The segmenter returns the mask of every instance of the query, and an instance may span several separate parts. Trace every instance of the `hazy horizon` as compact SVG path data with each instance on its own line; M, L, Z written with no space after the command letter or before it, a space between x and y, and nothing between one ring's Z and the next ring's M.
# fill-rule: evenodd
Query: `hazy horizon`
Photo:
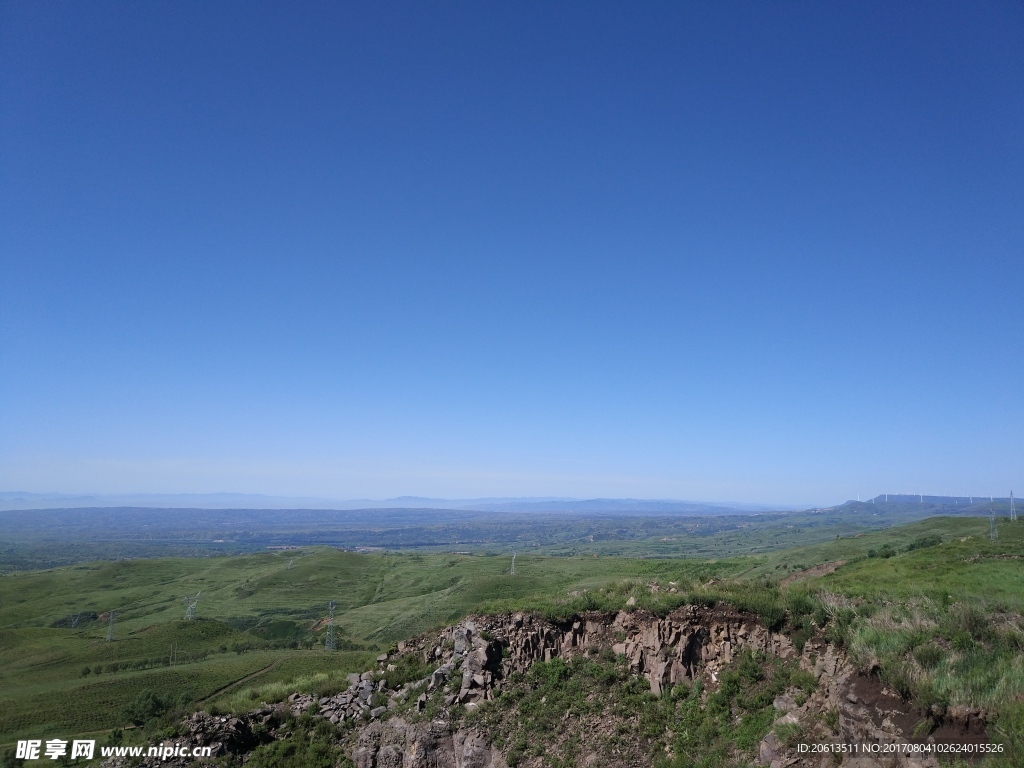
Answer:
M972 495L917 493L876 494L862 498L813 503L809 502L774 503L727 500L559 497L522 497L440 498L407 495L383 499L331 498L234 493L132 493L116 494L92 493L33 493L21 491L0 491L0 510L132 507L163 509L203 509L322 510L407 509L523 511L628 511L653 514L671 514L719 509L737 512L770 512L833 508L849 502L885 498L931 501L955 498L983 501L987 498L1006 500L1009 496L997 493Z
M63 502L82 502L74 506L85 506L87 501L98 500L104 503L120 501L136 504L176 507L175 501L212 504L209 508L237 508L232 504L257 504L259 508L279 508L272 505L288 503L297 505L311 504L318 509L359 509L361 504L371 507L411 507L446 509L442 504L453 505L449 508L467 508L474 504L524 503L529 504L601 502L644 505L660 504L669 505L691 505L740 509L744 508L772 510L806 508L814 504L774 504L753 502L676 499L661 498L653 499L582 497L550 497L516 496L464 498L442 498L407 495L379 499L361 498L329 498L306 496L284 496L225 492L197 493L40 493L21 491L0 491L0 508L11 507L20 499L57 504Z

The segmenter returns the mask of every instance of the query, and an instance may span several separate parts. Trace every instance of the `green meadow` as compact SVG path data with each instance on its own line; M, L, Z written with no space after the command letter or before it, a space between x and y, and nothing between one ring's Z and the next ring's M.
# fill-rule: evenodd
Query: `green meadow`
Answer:
M27 737L68 737L126 727L132 720L131 703L147 691L162 697L164 717L202 706L236 707L367 668L377 653L396 642L481 610L532 609L560 616L587 609L620 609L634 596L638 607L661 612L688 601L727 601L761 614L765 621L799 637L823 630L866 664L878 664L893 685L923 701L982 704L999 713L1024 696L1024 622L1024 524L1000 523L998 540L990 542L986 518L933 518L904 526L840 537L774 552L722 559L518 556L513 577L510 556L347 552L326 548L202 558L162 558L76 564L49 570L13 572L0 576L0 744ZM846 561L832 573L799 578L780 588L782 578L816 565ZM333 602L339 651L324 651L328 602ZM186 622L183 596L200 593L195 619ZM113 640L107 639L113 610Z

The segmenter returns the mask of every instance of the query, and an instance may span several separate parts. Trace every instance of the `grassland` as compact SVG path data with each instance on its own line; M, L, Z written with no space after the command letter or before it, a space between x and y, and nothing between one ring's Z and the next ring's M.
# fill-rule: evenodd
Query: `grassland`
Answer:
M533 600L637 578L724 578L737 570L737 564L592 558L518 557L515 578L509 576L509 557L435 556L350 553L323 548L295 552L192 559L167 558L82 564L51 570L10 573L0 577L0 742L59 731L70 735L123 725L125 704L143 691L172 692L184 709L236 683L265 684L328 671L364 670L378 648L460 617L489 601ZM342 654L323 651L327 601L337 604L336 623ZM201 593L196 620L184 621L183 595ZM106 642L111 610L115 612L113 642ZM70 615L96 616L71 628Z
M879 664L892 682L914 697L952 703L975 701L996 710L1024 694L1022 614L1024 610L1024 524L1002 523L998 541L989 541L987 519L935 518L905 526L829 538L803 547L720 560L518 556L515 578L509 574L510 557L439 554L359 554L323 548L208 558L174 558L88 563L0 576L0 744L28 736L70 736L125 726L127 704L146 690L174 699L167 707L182 709L232 700L237 703L298 687L314 688L367 665L381 647L479 610L523 607L563 614L589 608L621 609L631 595L644 607L662 611L686 601L728 600L799 636L824 627L867 664ZM326 602L334 600L341 652L323 651ZM846 561L832 574L810 576L779 589L779 579L819 563ZM196 620L185 622L182 596L201 592ZM115 610L114 641L106 642L110 610ZM72 629L69 615L86 616ZM677 593L666 590L669 580L681 586Z

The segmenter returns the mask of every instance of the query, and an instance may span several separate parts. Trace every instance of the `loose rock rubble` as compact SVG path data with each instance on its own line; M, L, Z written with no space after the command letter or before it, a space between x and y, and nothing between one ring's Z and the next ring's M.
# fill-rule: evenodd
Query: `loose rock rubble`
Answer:
M292 694L287 701L290 711L296 716L309 712L316 706L315 710L311 714L328 720L335 725L365 715L372 718L378 717L387 710L387 706L381 706L378 702L388 696L394 701L408 695L409 685L398 691L387 691L385 679L374 683L372 671L361 675L355 674L349 675L350 686L344 691L334 696L317 698L307 694Z

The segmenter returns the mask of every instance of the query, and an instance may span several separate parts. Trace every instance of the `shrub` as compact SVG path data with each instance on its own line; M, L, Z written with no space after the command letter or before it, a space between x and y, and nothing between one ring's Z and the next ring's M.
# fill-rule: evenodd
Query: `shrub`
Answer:
M162 697L150 690L144 690L138 694L134 700L124 710L125 718L137 726L145 724L158 717L170 708L171 703L166 697Z
M927 535L916 539L906 546L905 551L909 552L920 549L936 546L942 543L942 539L941 536L935 535Z

